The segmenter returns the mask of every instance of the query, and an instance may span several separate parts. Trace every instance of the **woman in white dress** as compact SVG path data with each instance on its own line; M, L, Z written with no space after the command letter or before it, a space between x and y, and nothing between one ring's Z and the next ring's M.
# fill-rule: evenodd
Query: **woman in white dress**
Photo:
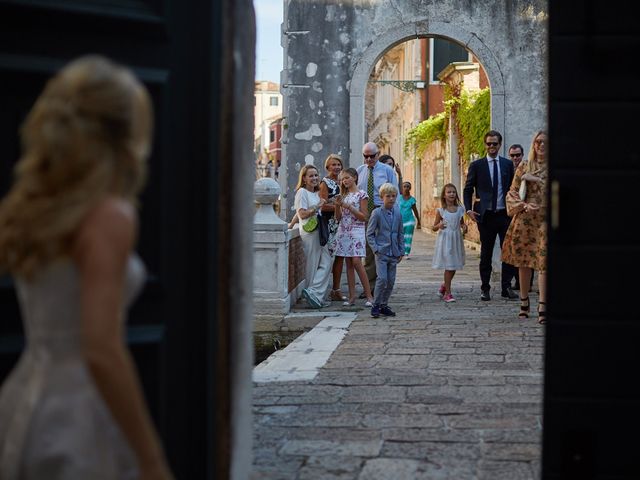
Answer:
M123 325L126 310L144 282L144 266L133 253L137 227L136 198L144 182L152 125L151 103L147 91L129 70L97 55L74 60L50 80L28 116L22 130L23 154L16 168L15 184L0 205L0 269L10 272L15 279L27 340L24 352L0 391L0 476L1 480L138 479L166 480L173 478L146 406L135 367L124 342Z
M467 226L464 220L465 211L460 201L456 187L452 184L447 184L443 187L440 198L442 207L437 209L436 216L432 230L438 232L432 266L435 269L444 269L444 281L440 288L439 293L445 302L450 303L456 301L451 292L451 283L456 271L462 269L465 263L465 254L463 238L462 234L467 232Z
M313 165L307 164L300 171L296 192L294 206L299 220L299 226L306 262L306 275L307 285L302 294L312 308L321 308L330 305L324 299L330 280L333 261L327 245L320 246L319 230L316 226L311 232L304 228L310 222L316 222L318 211L327 202L318 195L320 180L318 170Z

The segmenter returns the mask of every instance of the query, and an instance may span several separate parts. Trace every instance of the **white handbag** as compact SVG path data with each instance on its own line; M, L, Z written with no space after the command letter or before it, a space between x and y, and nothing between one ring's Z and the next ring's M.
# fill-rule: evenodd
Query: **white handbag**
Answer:
M525 201L526 197L527 189L526 180L522 180L519 189L519 196L522 201Z

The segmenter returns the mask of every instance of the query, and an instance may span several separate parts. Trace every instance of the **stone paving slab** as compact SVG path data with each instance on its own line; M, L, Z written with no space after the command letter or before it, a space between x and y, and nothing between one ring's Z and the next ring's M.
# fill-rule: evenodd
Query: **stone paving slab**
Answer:
M517 320L518 302L499 297L499 280L494 280L493 301L479 301L478 250L467 249L467 266L454 277L453 292L458 302L445 305L437 295L443 272L431 269L434 236L416 230L412 258L399 264L396 288L390 302L398 317L373 319L363 307L343 307L336 301L323 314L356 313L356 318L346 328L336 316L332 328L345 328L347 333L314 378L305 381L254 383L254 454L252 479L306 479L375 480L379 479L524 480L539 478L543 368L543 328L536 323L535 312L528 321ZM296 307L294 314L318 314L301 302ZM532 313L537 305L536 293L531 293Z
M253 382L264 382L313 380L321 367L325 364L332 353L338 346L346 334L349 326L355 317L355 313L344 312L330 314L309 331L297 338L284 349L276 352L253 369Z

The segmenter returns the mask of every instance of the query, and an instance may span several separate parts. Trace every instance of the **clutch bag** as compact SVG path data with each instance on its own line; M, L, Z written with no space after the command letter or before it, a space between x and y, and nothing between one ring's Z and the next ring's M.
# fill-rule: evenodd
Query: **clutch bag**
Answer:
M525 201L526 197L527 189L526 181L524 180L522 180L519 189L519 196L522 201Z

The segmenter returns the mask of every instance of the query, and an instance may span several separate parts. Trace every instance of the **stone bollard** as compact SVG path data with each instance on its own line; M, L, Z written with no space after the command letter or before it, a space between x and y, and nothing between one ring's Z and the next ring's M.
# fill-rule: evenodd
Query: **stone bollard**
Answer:
M254 183L254 194L255 202L259 205L254 218L254 310L256 315L285 315L289 313L292 305L297 301L300 292L303 287L304 279L294 278L293 285L289 267L290 263L290 243L300 240L298 229L289 230L287 224L274 213L273 204L277 201L281 191L279 184L273 178L261 178Z

